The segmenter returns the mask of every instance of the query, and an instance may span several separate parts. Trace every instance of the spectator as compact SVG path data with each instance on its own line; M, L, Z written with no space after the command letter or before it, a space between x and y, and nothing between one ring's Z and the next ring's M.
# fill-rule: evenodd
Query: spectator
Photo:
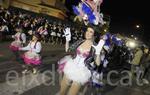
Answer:
M132 67L131 68L132 78L135 72L136 76L136 81L137 83L141 83L140 80L141 75L142 71L140 67L140 62L143 55L144 54L143 50L142 46L141 48L137 48L132 61L131 60Z

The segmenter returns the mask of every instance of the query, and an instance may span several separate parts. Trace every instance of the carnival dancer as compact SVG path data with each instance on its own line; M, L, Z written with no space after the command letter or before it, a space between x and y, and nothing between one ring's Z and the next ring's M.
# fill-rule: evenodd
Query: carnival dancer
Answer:
M104 34L106 35L101 36L101 39L105 40L105 41L104 45L100 54L100 64L101 62L100 66L98 66L97 65L96 70L94 70L92 74L93 74L92 77L92 85L98 87L99 88L103 86L104 85L103 80L103 75L106 70L107 66L109 62L108 57L109 52L110 54L111 48L111 34L109 33Z
M91 23L95 25L102 24L103 26L104 22L103 19L103 15L104 14L100 13L100 7L103 1L104 0L81 0L81 1L78 6L73 6L73 10L76 15L77 15L74 20L75 22L78 18L79 21L84 21L85 24Z
M56 42L56 35L57 37L56 30L56 25L53 25L52 27L51 34L51 38L52 44L53 46Z
M60 89L59 95L65 95L67 89L70 84L71 86L69 90L68 95L77 95L82 85L84 85L89 81L90 81L92 75L91 72L92 69L89 66L89 65L91 62L95 62L96 65L100 65L100 58L99 56L101 51L104 44L104 40L100 40L97 46L95 46L94 41L94 36L95 32L92 27L88 27L86 32L85 33L85 39L83 40L78 41L71 46L69 48L69 43L71 39L70 37L71 37L70 35L66 35L66 52L70 52L71 51L75 53L71 56L71 55L66 56L63 58L58 62L59 66L59 72L63 72L63 78L60 85L61 86Z
M92 86L96 87L96 93L99 93L99 88L101 88L105 85L104 82L104 75L107 69L107 67L110 61L110 57L111 57L110 55L113 49L113 44L116 44L118 46L122 46L122 40L116 36L109 34L111 33L107 33L105 34L100 38L106 41L105 42L100 54L100 65L95 68L96 69L92 71ZM85 89L87 89L86 87ZM84 91L83 93L85 93Z
M25 73L30 70L32 70L34 74L37 72L37 67L42 63L41 59L41 55L40 55L42 47L41 45L40 38L41 38L40 34L35 34L32 39L32 41L30 41L28 45L25 47L19 48L19 50L24 51L28 51L26 52L22 55L22 59L23 58L25 65L26 63L25 68L26 69L22 72Z
M43 42L46 43L48 38L48 29L47 31L48 25L44 25L46 26L41 26L38 30L39 34L41 35L42 39Z
M19 56L19 51L18 53L19 48L23 47L24 44L25 46L26 40L26 35L22 32L22 28L21 27L17 27L16 30L17 33L11 37L15 39L15 40L11 43L10 48L12 50L16 57L17 59Z
M65 48L66 46L65 51L67 52L69 47L69 43L71 40L71 33L69 25L68 27L67 25L64 31L63 31L64 33L63 37L64 35L66 39L66 41Z

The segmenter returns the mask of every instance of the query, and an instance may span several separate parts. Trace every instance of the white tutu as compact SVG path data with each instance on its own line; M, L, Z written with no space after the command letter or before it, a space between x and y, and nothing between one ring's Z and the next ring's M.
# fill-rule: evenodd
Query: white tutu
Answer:
M40 57L40 55L34 52L29 51L24 54L30 58L39 59Z
M17 51L20 50L18 49L22 47L22 46L20 41L13 41L10 46L9 46L12 51Z
M11 44L11 45L19 47L21 47L21 42L19 41L13 41Z
M38 54L34 52L29 51L27 52L26 53L22 55L22 59L23 58L25 63L27 64L40 65L42 63L41 60L41 56Z
M70 58L65 65L64 69L64 73L67 77L68 78L73 81L77 82L83 85L84 84L88 82L91 77L91 73L89 69L85 66L84 62L84 58L81 58L77 56L75 59Z

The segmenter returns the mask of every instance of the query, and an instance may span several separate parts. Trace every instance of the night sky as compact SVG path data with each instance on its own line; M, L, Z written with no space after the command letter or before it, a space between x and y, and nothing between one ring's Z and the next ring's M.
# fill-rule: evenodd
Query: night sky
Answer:
M145 0L104 0L104 1L101 7L101 11L105 14L110 15L111 19L110 30L110 32L117 33L129 34L133 34L137 36L142 35L143 35L142 37L147 39L149 38L150 40L150 34L149 32L150 28L149 19L150 17L149 12L150 12L148 7L150 6L148 2L148 0L147 1ZM77 4L80 0L66 0L66 2L67 8L71 10L71 5ZM139 24L140 26L140 28L138 29L136 29L136 24Z

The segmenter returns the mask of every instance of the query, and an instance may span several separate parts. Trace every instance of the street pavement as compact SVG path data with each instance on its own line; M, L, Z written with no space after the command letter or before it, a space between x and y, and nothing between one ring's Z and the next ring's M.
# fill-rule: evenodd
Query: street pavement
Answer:
M0 42L0 95L56 95L56 94L59 90L59 81L61 80L61 76L58 74L57 69L57 62L60 58L64 56L64 45L59 45L43 44L42 54L43 58L43 64L40 66L39 71L37 74L27 73L29 74L23 74L21 73L23 69L22 64L24 64L20 61L16 60L14 54L8 49L10 42L8 41L6 42ZM86 95L150 95L150 86L148 85L138 86L133 83L133 85L131 86L120 86L122 85L113 86L105 85L103 88L99 89L99 91L97 94L95 88L91 87L93 86L88 86L86 91L85 94ZM83 86L80 92L82 92L83 92ZM79 93L79 95L83 95L80 93Z

